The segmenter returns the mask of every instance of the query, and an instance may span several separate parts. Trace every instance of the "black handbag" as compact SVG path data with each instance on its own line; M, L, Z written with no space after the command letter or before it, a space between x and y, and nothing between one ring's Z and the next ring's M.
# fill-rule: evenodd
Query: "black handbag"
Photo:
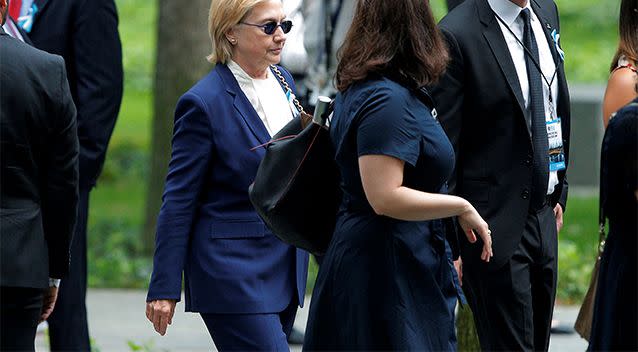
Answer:
M254 181L249 188L249 198L259 215L274 234L283 241L298 248L306 250L316 255L324 254L332 237L336 221L336 216L341 199L341 193L339 185L340 177L334 157L334 153L327 124L329 116L332 111L332 103L329 98L319 97L313 117L305 113L297 100L295 104L302 113L302 117L293 119L265 145L266 153L260 164ZM283 76L277 74L283 85L288 86Z

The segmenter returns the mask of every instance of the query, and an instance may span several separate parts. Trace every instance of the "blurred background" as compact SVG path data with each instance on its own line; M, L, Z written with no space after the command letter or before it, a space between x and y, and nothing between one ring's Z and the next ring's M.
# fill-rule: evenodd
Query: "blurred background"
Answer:
M119 27L123 48L125 76L125 89L121 110L109 148L104 170L91 197L88 237L88 280L90 288L146 288L150 276L154 243L154 217L157 213L169 154L172 113L177 97L213 66L204 60L209 48L206 25L209 0L180 1L116 0L120 22ZM609 72L609 66L618 42L617 23L620 0L556 0L561 16L561 43L565 53L565 65L572 95L572 144L573 156L568 175L570 182L570 196L565 217L565 225L559 237L559 271L558 304L579 304L587 288L597 246L598 160L602 129L600 104ZM445 0L430 0L438 20L446 14ZM312 290L317 268L313 262L309 275L308 293ZM192 18L188 22L175 23L181 18ZM138 310L144 310L141 301Z

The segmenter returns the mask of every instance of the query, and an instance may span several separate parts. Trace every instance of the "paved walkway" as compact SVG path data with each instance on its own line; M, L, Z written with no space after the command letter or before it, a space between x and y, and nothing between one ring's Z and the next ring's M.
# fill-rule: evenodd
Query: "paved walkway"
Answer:
M199 315L183 312L183 303L179 303L171 326L163 337L154 332L152 325L147 320L145 316L145 292L136 290L89 289L87 299L89 318L89 327L93 343L96 351L105 352L118 351L130 351L137 350L131 346L140 346L142 351L210 351L212 342ZM551 340L550 351L584 351L588 345L574 333L569 335L553 335ZM572 325L577 315L577 307L569 307L561 306L556 308L555 317L566 325ZM42 326L36 340L36 352L49 351L46 335L46 328ZM308 313L307 306L298 312L295 327L304 329ZM302 346L291 346L291 351L300 351Z

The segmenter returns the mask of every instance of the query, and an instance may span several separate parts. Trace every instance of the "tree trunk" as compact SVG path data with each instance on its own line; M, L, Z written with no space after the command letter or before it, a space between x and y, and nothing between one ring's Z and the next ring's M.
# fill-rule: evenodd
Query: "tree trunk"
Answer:
M148 186L143 233L144 249L149 256L154 250L156 224L171 150L171 139L173 127L173 112L178 98L184 93L212 67L205 59L210 52L211 48L207 27L208 10L211 0L158 0L159 14L157 25L156 63L154 85L154 112L152 124L152 135Z
M463 352L476 351L480 351L480 344L475 330L475 326L471 310L468 305L463 306L461 305L458 310L456 323L457 327L458 351Z

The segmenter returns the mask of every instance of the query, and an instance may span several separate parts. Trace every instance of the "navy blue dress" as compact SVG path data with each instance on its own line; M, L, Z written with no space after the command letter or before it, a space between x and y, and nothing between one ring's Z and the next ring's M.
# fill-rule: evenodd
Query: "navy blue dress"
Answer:
M333 239L321 265L312 298L304 346L304 350L455 350L453 310L457 300L457 286L442 221L403 221L375 214L364 194L357 159L363 155L388 155L405 161L404 186L435 194L443 189L454 167L454 151L442 128L414 91L386 78L376 78L354 84L344 93L337 96L331 128L331 135L341 176L341 187L344 194Z
M609 221L609 231L600 264L589 349L591 351L638 351L638 203L634 192L638 189L638 98L633 103L618 111L615 117L610 120L602 144L602 171L601 194L604 213Z

